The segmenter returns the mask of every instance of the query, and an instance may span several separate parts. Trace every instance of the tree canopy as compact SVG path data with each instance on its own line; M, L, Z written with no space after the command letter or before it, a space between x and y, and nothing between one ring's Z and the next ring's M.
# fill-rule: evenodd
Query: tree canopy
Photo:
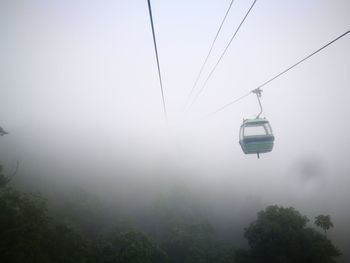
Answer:
M105 221L102 215L103 211L99 200L81 191L75 191L73 197L68 199L68 203L62 202L63 206L58 206L59 213L49 213L49 207L45 199L38 195L20 192L13 187L10 178L4 175L0 165L0 262L17 263L25 262L32 263L59 263L64 262L75 263L212 263L331 263L340 254L338 250L326 236L307 226L308 219L293 208L287 208L276 206L270 206L259 212L256 220L244 231L244 235L247 239L250 249L246 250L235 250L229 245L216 239L213 227L187 200L183 194L175 196L177 201L173 203L173 197L163 198L163 202L150 214L153 224L149 227L134 227L119 218L112 218L115 224L114 231L101 227ZM319 216L314 223L324 229L328 229L333 226L330 220L330 216Z
M320 215L316 217L315 218L315 225L316 225L324 230L325 235L326 235L326 231L333 227L333 223L331 221L330 215Z
M264 210L259 212L257 220L251 223L249 227L244 230L244 235L248 240L250 250L242 250L236 253L236 262L243 262L276 263L283 262L290 263L294 262L303 263L328 263L335 262L334 258L340 255L339 250L333 245L331 241L312 228L307 227L308 218L302 215L292 207L287 208L276 206L269 206Z

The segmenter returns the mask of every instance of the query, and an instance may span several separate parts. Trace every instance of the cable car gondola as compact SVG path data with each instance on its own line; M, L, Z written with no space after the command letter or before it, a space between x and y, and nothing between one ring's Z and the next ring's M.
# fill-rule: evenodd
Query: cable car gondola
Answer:
M244 120L240 128L240 135L239 142L244 153L247 154L257 154L259 159L259 153L264 153L271 152L273 148L274 142L274 136L270 125L267 119L263 118L256 118L254 119L250 119Z
M262 111L262 106L260 100L262 90L258 89L253 91L257 96L261 110L257 117L253 119L245 119L242 124L240 128L239 139L239 143L242 149L245 154L257 154L258 158L260 153L264 153L271 152L273 148L274 142L274 137L271 126L269 122L266 118L260 118Z

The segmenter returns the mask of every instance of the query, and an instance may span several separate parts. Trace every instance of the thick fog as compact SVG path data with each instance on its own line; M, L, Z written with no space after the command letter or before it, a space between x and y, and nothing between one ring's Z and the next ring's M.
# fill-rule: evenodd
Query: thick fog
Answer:
M34 191L46 191L52 195L77 188L86 189L107 200L122 199L129 210L147 209L145 204L159 195L178 189L188 192L209 211L213 221L220 222L224 229L225 222L237 220L241 229L249 224L258 211L271 204L293 206L311 219L320 214L331 214L335 227L329 233L345 255L350 255L345 246L350 234L350 167L349 163L350 149L349 99L350 35L346 36L264 87L262 96L263 114L271 123L275 137L275 145L272 152L260 156L243 154L238 142L239 128L244 118L253 118L260 112L256 97L251 95L218 113L207 115L253 89L335 38L350 29L350 2L345 0L276 1L258 1L193 107L186 112L185 106L190 91L230 1L226 0L216 1L152 1L155 28L168 115L168 124L164 119L161 96L148 11L146 1L2 1L0 6L0 126L10 133L0 138L0 163L11 173L19 160L19 169L16 180L28 185ZM234 3L196 89L199 89L253 1L236 1Z

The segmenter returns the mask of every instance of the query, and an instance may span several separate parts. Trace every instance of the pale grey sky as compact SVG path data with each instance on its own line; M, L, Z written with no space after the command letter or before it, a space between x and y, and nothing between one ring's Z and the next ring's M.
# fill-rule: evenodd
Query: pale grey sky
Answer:
M350 35L345 37L267 86L263 93L264 115L270 120L276 138L274 151L259 159L243 154L238 143L238 130L243 118L252 117L259 111L255 96L250 96L219 114L203 120L204 116L236 98L246 93L341 34L350 29L350 2L346 0L299 0L295 1L258 0L249 16L191 112L184 114L183 108L190 90L223 16L229 4L230 0L152 1L154 20L169 117L169 127L164 124L161 99L146 1L27 1L1 0L0 8L0 124L11 133L0 139L0 153L4 162L10 164L20 159L23 167L38 170L59 167L58 174L89 170L85 165L93 165L95 170L108 167L110 172L124 167L133 171L143 171L145 178L162 169L203 190L203 194L224 195L235 192L260 196L264 202L312 207L313 212L344 214L343 218L350 218L350 212L343 209L350 196L349 189L350 124L347 120L350 109L349 103ZM199 84L201 84L253 1L236 0L234 4ZM319 177L306 176L301 168L311 164L322 167Z

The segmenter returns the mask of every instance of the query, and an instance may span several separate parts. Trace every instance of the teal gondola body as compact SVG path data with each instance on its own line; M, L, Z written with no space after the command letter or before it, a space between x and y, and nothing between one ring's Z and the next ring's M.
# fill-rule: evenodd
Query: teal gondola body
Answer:
M273 148L275 138L272 131L271 127L267 119L263 118L257 118L255 119L250 119L244 120L240 128L240 138L239 142L244 153L247 154L257 154L264 153L271 152Z

